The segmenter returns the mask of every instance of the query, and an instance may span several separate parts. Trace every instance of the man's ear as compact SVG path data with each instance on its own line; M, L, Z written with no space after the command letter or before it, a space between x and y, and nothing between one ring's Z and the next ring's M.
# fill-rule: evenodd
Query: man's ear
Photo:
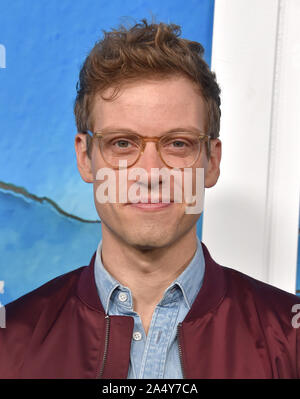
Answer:
M221 141L218 139L213 139L211 140L210 141L210 158L207 162L207 168L205 174L205 188L207 188L211 187L215 185L219 177L220 173L221 151Z
M87 152L86 139L86 134L82 133L77 133L75 137L75 148L77 160L77 166L80 174L83 180L88 183L93 183L94 181L92 170L92 164L91 160L88 156Z

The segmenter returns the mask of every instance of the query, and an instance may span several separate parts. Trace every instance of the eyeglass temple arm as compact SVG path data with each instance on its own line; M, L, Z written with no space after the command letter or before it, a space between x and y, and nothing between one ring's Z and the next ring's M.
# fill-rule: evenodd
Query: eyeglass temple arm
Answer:
M81 133L86 133L87 134L91 137L95 136L94 135L94 133L89 130L86 130Z

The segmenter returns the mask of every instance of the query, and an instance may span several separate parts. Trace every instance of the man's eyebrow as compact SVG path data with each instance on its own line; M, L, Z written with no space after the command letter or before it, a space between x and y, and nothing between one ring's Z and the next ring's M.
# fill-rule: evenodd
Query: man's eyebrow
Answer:
M183 127L178 127L170 129L169 130L160 132L162 135L175 132L190 132L198 134L203 134L206 132L205 131L195 127L190 126L187 126ZM107 127L100 129L94 131L96 132L100 132L106 133L114 131L119 132L124 132L136 134L141 134L142 132L137 131L130 128L119 127L115 126L107 126Z

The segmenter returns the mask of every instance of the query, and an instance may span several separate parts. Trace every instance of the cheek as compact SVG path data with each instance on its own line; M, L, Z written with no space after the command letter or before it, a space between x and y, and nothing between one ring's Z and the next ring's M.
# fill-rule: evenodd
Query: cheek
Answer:
M184 198L188 197L191 195L195 196L196 195L203 195L204 191L205 175L205 170L202 164L200 162L198 165L193 167L194 168L187 168L184 170L183 177L183 188Z
M94 190L94 200L97 213L100 219L108 225L119 224L118 219L118 215L120 215L120 213L118 210L118 204L110 203L100 203L97 198L96 196L96 192Z

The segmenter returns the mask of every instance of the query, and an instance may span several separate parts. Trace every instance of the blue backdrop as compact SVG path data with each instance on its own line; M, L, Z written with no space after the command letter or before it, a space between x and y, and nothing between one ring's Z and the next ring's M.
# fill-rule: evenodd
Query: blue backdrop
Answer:
M40 0L36 1L18 0L0 0L0 46L6 50L4 69L2 50L2 63L0 71L0 122L1 126L0 157L0 280L5 280L4 293L0 297L1 302L5 304L32 290L52 278L88 263L101 237L101 226L94 206L92 185L83 182L77 170L74 147L75 126L73 108L79 71L84 59L95 43L102 35L102 29L108 30L124 22L133 24L143 18L149 19L153 16L159 21L182 25L182 36L202 43L205 48L205 59L210 64L214 0L190 0L185 2L177 0L151 1L139 0L86 0L82 1L60 0ZM198 234L201 239L202 217L198 223Z

